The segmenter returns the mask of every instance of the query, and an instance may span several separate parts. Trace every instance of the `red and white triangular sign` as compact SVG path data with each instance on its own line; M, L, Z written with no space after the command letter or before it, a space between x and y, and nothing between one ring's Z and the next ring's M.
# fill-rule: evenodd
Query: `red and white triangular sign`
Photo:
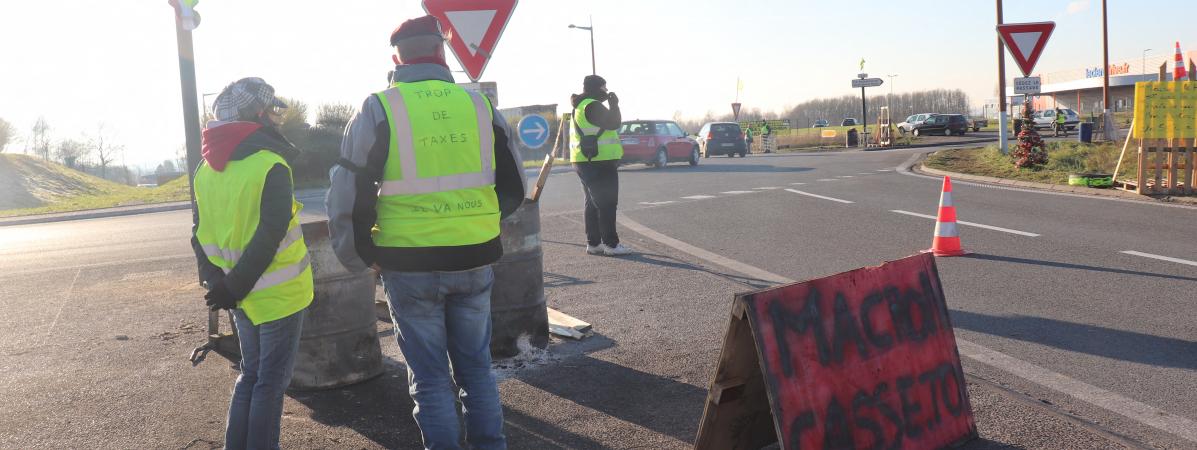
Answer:
M426 12L439 20L449 39L449 46L471 80L477 82L493 54L499 39L516 5L517 0L423 0L423 6Z
M1055 27L1055 22L1039 22L1037 23L1022 23L998 25L997 30L1006 46L1020 67L1025 77L1029 77L1049 38Z

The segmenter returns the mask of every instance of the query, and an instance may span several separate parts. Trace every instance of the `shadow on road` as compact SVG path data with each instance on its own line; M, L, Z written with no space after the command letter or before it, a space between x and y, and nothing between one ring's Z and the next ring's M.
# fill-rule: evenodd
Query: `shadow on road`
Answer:
M1034 265L1079 270L1083 270L1101 272L1168 279L1184 281L1197 281L1197 278L1129 270L1076 264L1042 260L1021 258L1005 256L984 254L968 254L963 257L998 262L1003 262Z
M1052 319L1019 315L1009 316L999 316L953 310L951 316L952 324L956 327L976 332L1044 345L1065 350L1155 366L1197 370L1197 342Z
M747 285L755 289L760 289L776 285L774 282L717 271L685 262L669 256L645 253L637 253L631 255L619 257L621 259L629 261L677 269L701 272L713 275L739 283Z
M707 163L703 162L697 166L679 165L669 165L662 169L658 169L647 167L622 167L620 172L629 173L652 173L656 172L679 173L683 172L704 173L799 173L813 170L812 168L802 167L782 167L770 165L754 164L745 164Z

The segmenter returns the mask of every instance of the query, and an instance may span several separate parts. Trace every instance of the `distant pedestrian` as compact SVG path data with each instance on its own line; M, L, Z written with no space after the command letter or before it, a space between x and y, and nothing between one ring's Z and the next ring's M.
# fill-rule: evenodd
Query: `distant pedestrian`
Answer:
M746 147L746 152L751 153L752 149L753 139L753 131L751 127L746 127L744 134L744 138Z
M761 137L763 153L771 153L772 147L772 139L773 139L771 131L772 131L767 121L763 121L761 128Z
M619 192L618 169L623 150L617 130L621 125L621 115L618 96L607 89L606 80L596 75L589 75L583 79L583 93L571 96L571 103L574 109L571 124L571 158L582 185L585 198L584 220L587 243L586 252L591 255L617 256L630 254L632 250L620 242L616 228L616 218ZM602 106L606 101L610 108Z
M1056 111L1055 119L1053 123L1054 136L1058 136L1062 133L1067 137L1067 131L1065 127L1066 122L1067 118L1065 113L1061 109L1057 108Z
M302 206L294 197L290 164L298 152L277 130L281 122L280 110L286 106L274 96L274 89L260 78L244 78L224 88L214 102L214 118L203 131L203 161L195 173L194 190L197 209L193 217L193 246L199 265L200 276L207 289L207 305L213 310L232 310L241 352L240 369L228 411L225 449L278 449L284 393L290 382L307 309L313 298L313 277L298 217Z
M515 138L506 121L485 96L456 85L445 59L445 40L439 21L431 15L405 21L390 36L397 64L389 89L368 96L346 130L341 147L341 158L330 174L332 184L326 200L334 249L342 264L351 271L380 271L396 330L395 336L407 365L409 393L416 406L412 411L426 449L459 449L463 440L474 449L504 449L503 414L496 381L491 371L491 295L495 280L491 266L503 255L499 221L519 209L525 195L525 178ZM465 421L457 413L459 400Z

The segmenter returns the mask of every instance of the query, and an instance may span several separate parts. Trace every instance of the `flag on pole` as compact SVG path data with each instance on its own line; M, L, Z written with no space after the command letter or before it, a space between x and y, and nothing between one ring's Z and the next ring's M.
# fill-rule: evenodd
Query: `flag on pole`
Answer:
M742 80L738 77L737 80L737 93L742 92L743 88L743 84Z
M863 71L863 68L865 64L865 59L862 57L859 64L861 70Z

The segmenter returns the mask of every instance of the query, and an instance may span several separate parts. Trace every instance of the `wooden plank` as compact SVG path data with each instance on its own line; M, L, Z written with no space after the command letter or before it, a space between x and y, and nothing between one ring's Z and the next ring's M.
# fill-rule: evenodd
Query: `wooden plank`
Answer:
M1165 141L1161 140L1154 149L1155 150L1154 185L1152 188L1152 192L1158 194L1163 192L1163 176L1164 172L1165 156L1164 152L1168 145Z
M1145 187L1147 165L1146 150L1147 140L1139 138L1137 158L1137 175L1135 192L1143 196Z
M738 297L733 306L733 312L704 409L695 444L695 450L758 449L778 441L777 434L763 376L749 322L740 299Z
M547 308L548 312L549 323L552 325L558 325L563 327L570 328L582 333L586 333L592 330L591 324L561 312L553 308Z
M1189 149L1187 156L1186 167L1185 172L1187 173L1186 178L1185 190L1187 195L1193 195L1197 192L1197 188L1195 180L1197 177L1197 156L1194 155L1197 153L1197 140L1193 140L1191 143L1192 145Z
M1170 148L1167 154L1168 166L1168 170L1167 174L1168 180L1168 185L1167 192L1170 194L1179 194L1177 172L1177 166L1179 162L1178 157L1178 153L1182 151L1183 147L1183 140L1178 138L1174 144L1180 144Z
M575 329L557 324L549 323L549 332L552 334L576 340L580 340L586 337L588 333L581 332Z
M559 145L562 141L562 135L565 130L564 124L569 123L569 114L564 114L562 119L559 122L557 131L552 149L547 153L543 164L531 194L530 198L533 202L538 201L549 176L554 163L554 155L558 150Z
M1116 185L1118 181L1118 176L1119 172L1124 160L1133 132L1129 132L1124 142L1124 145L1121 152L1113 174L1112 182ZM1134 119L1132 119L1131 130L1133 131L1135 126Z

